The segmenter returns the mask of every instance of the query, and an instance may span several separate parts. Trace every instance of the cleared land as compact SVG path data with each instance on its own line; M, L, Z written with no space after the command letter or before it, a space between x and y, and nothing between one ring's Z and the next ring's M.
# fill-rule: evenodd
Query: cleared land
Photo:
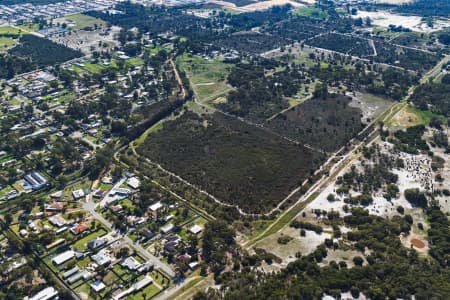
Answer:
M210 60L206 60L200 57L185 54L177 58L177 63L182 70L187 74L191 82L192 87L196 95L200 101L205 101L212 100L228 92L230 89L226 82L227 75L228 75L232 66L231 64L227 64L218 59Z
M205 190L225 202L236 205L248 212L259 213L266 212L274 207L314 169L313 160L316 155L302 146L296 145L263 130L246 124L236 119L217 113L202 118L192 112L187 112L182 116L171 122L164 123L163 129L149 135L145 142L137 149L139 153Z
M75 30L89 28L101 27L105 25L107 24L103 21L103 20L95 18L94 17L82 14L74 14L76 15L71 15L60 18L55 19L53 23L58 23L62 24L65 23L67 24L69 28L71 28Z

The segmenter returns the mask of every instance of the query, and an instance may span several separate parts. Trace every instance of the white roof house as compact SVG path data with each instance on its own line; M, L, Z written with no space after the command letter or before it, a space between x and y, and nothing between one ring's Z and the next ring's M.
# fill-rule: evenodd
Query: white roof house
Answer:
M136 177L130 177L132 178L128 178L127 182L126 180L127 185L134 189L138 189L140 186L140 180Z
M154 204L149 207L149 208L152 212L156 212L157 211L163 207L163 204L160 202L158 202Z
M140 267L141 264L133 257L127 257L121 264L121 266L125 267L131 270L135 270Z
M99 292L106 288L106 285L101 281L98 280L89 285L94 291L98 293Z
M66 220L60 215L56 215L49 217L48 220L51 224L55 226L60 227L64 226L66 224Z
M162 227L161 228L161 232L164 234L166 234L173 230L174 226L172 223L170 223Z
M60 265L71 259L75 256L75 252L73 250L69 250L53 258L52 261L55 265Z
M196 224L196 225L193 226L188 229L188 231L192 233L192 234L196 234L200 233L203 229L202 227Z
M199 266L199 263L196 261L189 263L188 266L191 270L193 270Z
M133 286L136 292L144 288L148 285L152 283L152 278L146 276L141 280L133 284Z
M57 296L59 292L52 287L47 287L39 292L35 295L31 297L25 297L24 300L48 300L53 298Z
M81 189L77 190L76 190L72 192L72 194L74 198L75 199L79 199L85 196L85 194L83 190Z

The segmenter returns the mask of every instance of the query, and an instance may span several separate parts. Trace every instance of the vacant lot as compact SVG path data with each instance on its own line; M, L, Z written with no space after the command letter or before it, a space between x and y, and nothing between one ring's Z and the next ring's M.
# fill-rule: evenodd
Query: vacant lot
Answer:
M260 129L248 125L238 120L216 113L203 118L191 112L186 112L183 116L171 122L164 123L163 129L149 135L144 143L138 147L138 152L210 193L225 202L238 205L245 211L259 213L268 211L274 207L314 169L313 161L315 157L313 153L302 146L296 145Z
M197 97L198 97L200 101L209 100L213 100L229 91L230 87L227 85L226 80L232 66L231 64L227 64L218 59L210 60L206 60L200 57L185 54L177 58L177 63L182 70L187 73Z
M79 50L86 54L92 53L91 52L96 49L98 50L100 49L105 50L113 47L117 44L113 37L120 31L120 27L113 26L109 29L105 27L98 27L98 29L88 30L74 30L69 34L59 36L55 36L51 37L52 40L60 44L62 44L68 47ZM102 41L101 45L99 45L99 41Z
M0 53L5 52L16 45L20 36L22 32L20 29L15 28L8 26L4 26L6 27L0 27Z
M76 15L71 15L55 19L53 23L67 24L69 28L76 29L74 30L78 29L93 28L102 27L106 24L103 20L92 17L87 15L81 14L74 14Z

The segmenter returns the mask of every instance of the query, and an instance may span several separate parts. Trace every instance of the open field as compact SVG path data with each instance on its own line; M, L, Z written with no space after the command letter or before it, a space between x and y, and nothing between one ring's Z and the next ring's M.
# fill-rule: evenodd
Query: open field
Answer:
M374 12L364 11L358 10L357 15L352 17L358 18L362 18L364 19L368 17L371 19L373 24L378 26L387 27L390 25L402 26L402 27L411 29L411 30L419 32L433 32L438 31L444 28L450 24L443 22L445 23L438 22L431 28L427 26L426 22L424 22L420 16L407 16L396 14L391 13L386 11L378 11Z
M353 95L347 94L352 96L352 100L349 105L353 107L359 108L362 112L361 121L368 123L375 118L381 115L392 103L386 99L370 94L357 92Z
M9 49L15 46L17 42L17 40L9 37L1 37L0 35L0 54L1 52L5 52Z
M298 15L313 18L323 20L327 18L328 17L328 13L327 12L316 7L305 7L294 11L293 13L296 15Z
M270 0L266 1L258 1L252 4L251 4L241 7L242 10L247 11L255 11L268 9L274 6L280 6L288 4L292 5L294 7L302 7L305 5L303 4L289 0Z
M8 26L2 26L4 27L0 27L0 35L6 35L4 34L13 35L18 35L22 34L22 32L19 28Z
M200 57L185 54L185 55L178 57L177 62L180 68L186 72L191 82L193 88L200 101L209 100L214 100L214 95L219 96L226 93L231 88L226 84L226 79L232 65L224 63L220 59L206 60Z
M120 28L116 26L112 26L110 30L105 30L104 28L100 28L96 30L76 30L72 31L70 35L58 36L51 37L52 40L56 42L64 45L71 48L79 50L85 53L90 53L93 48L100 48L99 41L102 41L102 49L104 48L103 46L106 45L106 48L110 48L117 44L114 39L114 35L120 31Z
M290 4L294 7L301 7L306 6L302 3L290 0L279 0L257 1L253 1L255 2L243 0L242 1L210 0L208 2L220 5L225 8L232 9L239 12L250 12L264 10L268 9L274 6L280 6ZM311 3L311 4L315 2L315 0L305 0L301 2Z
M148 136L146 141L137 149L139 153L205 190L227 203L237 205L245 211L259 213L268 211L274 207L314 169L313 159L316 155L302 146L296 145L264 131L237 120L218 113L202 118L191 112L187 112L181 117L171 122L164 123L163 129Z
M87 28L89 28L102 27L106 25L105 21L87 15L81 14L74 14L76 15L71 15L55 19L53 23L59 23L61 24L66 23L69 29L70 28L76 30Z
M3 26L5 27L0 27L0 53L8 51L9 49L13 47L18 43L18 39L21 34L23 34L22 30L18 28L9 26Z
M317 246L323 243L324 239L332 237L329 233L324 232L320 234L307 230L305 236L300 236L300 229L296 229L292 227L286 226L281 230L267 237L254 245L254 248L260 248L265 250L268 252L273 254L282 260L281 266L286 266L288 263L296 260L296 252L301 252L303 256L308 254L315 250ZM280 237L289 237L293 239L286 244L281 244L277 242Z
M394 129L402 129L418 125L427 125L433 117L444 120L442 116L437 115L430 111L424 111L416 108L411 105L406 106L395 115L386 125Z

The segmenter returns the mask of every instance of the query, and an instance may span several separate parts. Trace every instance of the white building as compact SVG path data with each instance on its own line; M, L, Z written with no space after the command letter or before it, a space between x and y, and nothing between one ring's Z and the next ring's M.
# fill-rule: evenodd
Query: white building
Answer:
M24 300L49 300L54 298L58 295L58 291L56 290L52 287L47 287L39 292L35 295L31 297L25 297Z
M75 253L73 250L69 250L53 258L52 261L55 265L60 265L66 262L74 257L75 257Z

